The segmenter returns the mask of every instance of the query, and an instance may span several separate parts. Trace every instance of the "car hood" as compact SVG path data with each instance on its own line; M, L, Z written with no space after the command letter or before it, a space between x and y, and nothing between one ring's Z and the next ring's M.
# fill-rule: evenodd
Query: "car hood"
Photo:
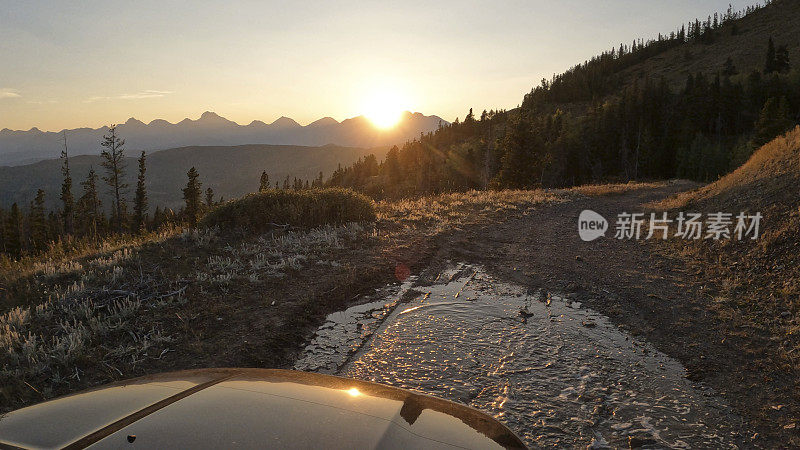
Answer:
M206 447L354 448L524 448L522 442L502 424L481 412L455 403L378 384L319 374L273 369L205 369L146 376L41 403L0 416L0 444L26 448L94 447L99 448L115 448L137 446L167 448Z

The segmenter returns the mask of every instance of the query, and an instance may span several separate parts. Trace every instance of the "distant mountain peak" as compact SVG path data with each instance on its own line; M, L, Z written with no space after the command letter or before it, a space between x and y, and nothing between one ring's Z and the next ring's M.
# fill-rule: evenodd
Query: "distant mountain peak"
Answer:
M270 125L285 128L292 127L301 127L301 125L294 120L285 116L281 116Z
M201 120L218 119L223 118L214 112L210 111L206 111L201 114L200 119Z
M313 127L317 127L334 125L339 124L339 122L331 117L324 117L322 118L317 120L313 122L306 126Z
M145 125L144 122L141 121L133 117L130 117L125 123L125 125L131 126L132 125L137 125L137 126L141 125Z
M171 125L171 123L163 119L155 119L148 123L148 126L153 126L155 125L160 126Z

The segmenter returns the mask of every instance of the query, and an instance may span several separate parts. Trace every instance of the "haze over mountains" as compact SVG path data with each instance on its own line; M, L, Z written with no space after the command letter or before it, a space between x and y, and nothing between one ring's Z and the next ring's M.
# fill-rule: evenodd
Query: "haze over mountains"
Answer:
M435 129L447 122L435 115L427 116L420 113L405 112L396 126L385 130L375 127L365 116L359 116L339 122L332 118L326 117L304 126L287 117L282 117L269 124L256 120L246 125L241 125L220 116L207 110L196 120L186 119L174 124L162 119L156 119L147 124L132 117L123 124L118 125L118 135L125 139L128 155L133 156L142 150L149 151L196 145L231 146L235 145L258 144L314 146L331 144L341 146L366 148L399 144ZM0 130L0 165L10 166L28 164L47 159L57 158L62 150L62 132L43 132L36 128L24 132L6 129ZM85 128L66 130L70 156L98 154L100 150L99 141L109 127L102 127L97 129Z
M147 156L147 190L152 212L156 206L179 209L183 204L181 189L187 184L186 172L193 166L198 170L203 189L212 188L218 200L220 196L230 199L258 190L261 172L266 171L270 178L270 184L281 183L289 176L291 181L295 177L305 180L313 180L321 171L326 179L339 165L346 166L373 153L379 160L384 158L389 147L364 148L344 147L330 145L314 147L258 144L235 146L191 146L152 152ZM59 194L62 182L61 161L57 159L49 159L32 164L9 167L0 167L0 207L7 208L15 202L26 208L36 194L38 189L44 189L47 208L55 209L60 206ZM70 168L74 183L73 192L79 196L83 190L77 184L85 179L88 171L93 167L100 175L104 174L101 164L101 157L97 155L70 156ZM137 165L135 152L126 152L124 181L129 186L125 191L125 197L131 202L136 184ZM105 208L111 204L108 187L103 183L99 187Z

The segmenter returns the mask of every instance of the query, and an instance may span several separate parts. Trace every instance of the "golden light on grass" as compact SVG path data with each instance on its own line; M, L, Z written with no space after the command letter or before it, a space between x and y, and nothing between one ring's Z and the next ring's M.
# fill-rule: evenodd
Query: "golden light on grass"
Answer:
M362 110L365 117L376 127L382 129L388 129L393 127L399 122L408 103L406 96L402 93L398 87L384 85L375 87L366 95Z

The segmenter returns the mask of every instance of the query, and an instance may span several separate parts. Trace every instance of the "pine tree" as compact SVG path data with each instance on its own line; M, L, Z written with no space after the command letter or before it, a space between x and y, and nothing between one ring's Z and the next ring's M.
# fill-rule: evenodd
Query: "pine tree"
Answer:
M791 116L788 103L784 96L779 100L773 97L767 100L764 105L755 124L753 143L756 147L760 147L780 135L786 132L792 125Z
M192 167L187 173L188 181L186 187L182 190L185 203L185 214L190 226L196 226L200 214L201 200L201 184L198 179L199 175L195 167Z
M399 150L397 146L393 146L386 155L385 163L384 161L385 174L390 185L395 186L400 182L401 176L401 170L399 156Z
M211 210L213 208L214 204L214 199L213 201L214 194L213 189L209 186L206 190L205 205L207 209L207 210Z
M264 170L261 175L260 180L259 192L264 192L270 189L269 175Z
M517 119L510 126L510 130L503 141L504 153L502 160L502 168L498 178L502 187L517 188L525 188L537 184L538 166L540 162L537 158L535 153L539 150L542 144L532 129L531 125L527 120Z
M116 125L112 124L109 129L109 134L103 136L101 144L105 149L101 153L101 157L103 158L102 165L106 170L106 176L103 177L103 181L111 188L112 194L112 210L114 226L115 231L119 232L123 231L124 218L126 209L124 197L123 197L127 184L123 181L125 172L124 147L125 141L116 136Z
M146 152L142 151L139 159L138 160L138 170L137 185L135 193L134 207L133 230L135 232L143 232L146 228L146 218L148 206L148 202L145 182L146 164Z
M320 171L317 178L316 178L312 184L312 187L321 188L324 186L323 172L321 171Z
M38 251L46 248L48 238L45 205L45 191L40 188L31 204L29 217L30 243L30 247Z
M83 193L78 202L79 217L82 224L82 233L96 239L98 234L99 225L102 221L100 208L101 204L97 189L98 176L92 166L90 169L85 180L81 184L83 189Z
M764 74L771 74L777 70L776 51L772 37L770 37L768 42L768 46L765 64L764 69Z
M74 198L72 192L72 180L70 172L66 132L64 129L63 134L63 149L61 153L62 165L61 172L62 170L63 181L61 190L62 212L63 226L66 234L72 234L74 231Z

